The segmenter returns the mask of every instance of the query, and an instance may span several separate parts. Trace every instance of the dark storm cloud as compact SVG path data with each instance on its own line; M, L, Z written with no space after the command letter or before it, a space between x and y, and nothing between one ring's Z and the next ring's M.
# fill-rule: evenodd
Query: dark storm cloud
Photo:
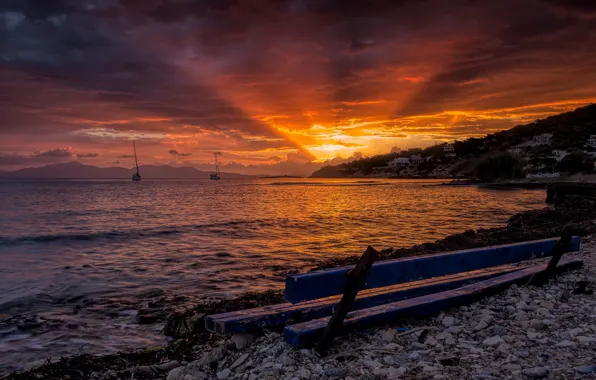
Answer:
M48 164L62 162L69 160L73 155L71 148L58 148L46 151L40 151L28 154L21 154L17 153L7 154L0 154L0 167L11 167L25 165L33 165Z
M82 154L76 154L77 158L95 158L99 157L99 154L97 153L84 153Z
M37 152L32 155L32 157L50 157L59 158L68 157L72 157L72 153L71 148L58 148L52 150L41 152Z
M0 34L0 148L8 137L24 144L42 136L49 141L44 149L70 145L77 151L93 151L135 138L151 140L157 155L164 155L163 146L173 146L196 155L217 150L244 152L262 151L287 157L292 162L310 162L314 158L294 140L291 131L309 128L316 122L326 127L352 120L358 121L440 113L447 110L481 110L593 96L596 56L590 47L595 45L594 2L551 0L498 1L480 0L151 0L1 0L0 15L7 32ZM465 136L508 126L502 121L487 120L460 126L427 122L413 126L389 120L388 127L369 127L368 137L399 138L418 133ZM314 138L300 142L308 147L336 140L347 148L359 148L359 144L334 137ZM279 115L279 120L254 117L262 114ZM29 159L33 157L7 155L7 160ZM129 150L123 150L99 156L115 157ZM184 146L195 141L199 146Z

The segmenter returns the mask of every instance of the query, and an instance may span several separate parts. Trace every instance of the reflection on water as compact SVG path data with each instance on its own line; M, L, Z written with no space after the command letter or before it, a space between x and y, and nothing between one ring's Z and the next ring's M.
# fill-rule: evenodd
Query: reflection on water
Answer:
M34 181L0 182L0 328L0 367L19 368L48 357L84 352L99 353L163 343L158 326L142 326L135 323L136 310L146 305L156 291L189 297L187 302L210 295L229 296L251 290L261 290L283 286L283 272L307 266L320 259L361 253L368 244L377 248L400 247L434 240L472 228L484 228L502 225L514 212L543 207L544 192L538 191L501 192L470 187L428 187L429 181L377 180L262 180L184 181Z

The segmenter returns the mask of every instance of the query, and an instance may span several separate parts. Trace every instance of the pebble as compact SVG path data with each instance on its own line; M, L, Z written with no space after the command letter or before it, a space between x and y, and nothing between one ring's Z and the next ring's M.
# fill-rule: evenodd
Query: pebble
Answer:
M497 346L506 342L499 336L494 336L489 338L488 338L483 341L482 344L486 346L492 347Z
M245 363L246 360L248 359L249 355L250 354L246 353L242 355L232 364L230 368L233 369L234 369L240 366Z
M559 347L566 348L575 346L575 343L571 341L567 340L564 340L556 344L556 347Z
M392 342L396 334L396 331L393 329L388 329L384 331L382 335L382 339L383 341L388 343Z
M242 350L252 343L256 340L257 336L256 334L248 333L243 333L239 334L235 334L232 338L232 342L233 341L237 350Z
M547 376L547 369L544 367L532 367L534 368L530 368L522 370L522 373L527 376L531 378L535 378L538 379L543 378Z
M455 319L454 318L450 316L443 317L442 324L447 327L451 326L455 323Z
M230 375L231 373L230 369L226 369L222 371L217 373L217 379L219 380L223 380L227 379Z
M576 336L577 341L580 343L585 344L589 343L596 342L596 338L592 337L582 336Z

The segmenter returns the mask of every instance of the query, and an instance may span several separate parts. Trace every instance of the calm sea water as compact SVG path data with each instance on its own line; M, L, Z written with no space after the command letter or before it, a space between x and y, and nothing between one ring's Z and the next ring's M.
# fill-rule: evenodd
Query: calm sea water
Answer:
M78 353L104 353L165 343L159 325L139 325L136 321L137 310L163 291L169 296L186 296L188 303L205 296L231 296L244 292L283 287L284 271L308 266L319 260L345 255L360 254L368 244L378 249L403 247L436 240L464 230L500 226L515 212L544 207L542 191L497 191L466 187L435 187L433 183L396 180L260 180L186 181L24 181L0 181L0 373L37 364L49 357L57 358Z

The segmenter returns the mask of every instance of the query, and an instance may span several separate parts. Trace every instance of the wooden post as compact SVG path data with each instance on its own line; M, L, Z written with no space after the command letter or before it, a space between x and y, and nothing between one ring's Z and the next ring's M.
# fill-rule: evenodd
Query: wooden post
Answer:
M572 228L568 225L563 228L561 235L561 238L556 242L554 253L546 269L546 276L549 277L556 275L556 269L557 265L566 249L572 237Z
M322 356L326 355L328 349L332 341L339 331L343 322L353 303L360 289L364 283L369 270L374 262L378 257L379 253L373 248L370 245L363 254L354 268L347 273L347 279L342 298L324 331L324 333L316 348L317 353Z
M540 286L544 284L549 278L556 276L557 272L557 266L563 254L563 253L567 252L567 247L572 238L572 228L569 226L565 226L562 231L560 239L556 242L553 254L545 270L531 279L530 284Z

